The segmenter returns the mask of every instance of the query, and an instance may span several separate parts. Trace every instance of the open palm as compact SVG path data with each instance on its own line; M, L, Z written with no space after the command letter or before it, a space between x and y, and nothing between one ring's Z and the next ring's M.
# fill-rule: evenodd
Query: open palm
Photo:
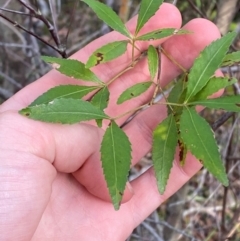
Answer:
M164 201L175 192L192 176L202 167L190 154L188 156L186 165L181 168L176 160L165 192L162 196L158 192L152 168L138 178L127 185L120 210L116 212L111 204L102 172L99 151L103 130L89 124L61 125L43 123L31 120L19 115L17 111L31 103L39 95L54 86L67 83L72 84L77 82L53 70L40 79L25 88L3 104L0 108L0 141L1 145L0 158L0 240L16 240L20 241L31 240L57 240L105 241L116 240L123 241L130 235L133 229ZM193 34L177 36L168 39L151 42L155 45L163 44L164 48L186 69L190 68L194 60L202 49L212 41L220 36L215 25L203 19L195 19L184 26L185 29L192 30ZM154 128L166 115L166 109L161 106L153 106L139 114L123 127L132 144L133 154L132 165L136 164L151 148L151 135ZM111 116L116 116L128 110L148 102L152 93L148 92L141 96L116 107L116 100L123 91L134 84L149 79L146 60L142 59L133 70L128 71L110 86L110 104L106 111ZM179 28L181 24L181 17L179 12L173 5L163 4L158 12L142 29L142 33L157 29L170 27ZM130 52L109 63L96 67L92 70L103 80L108 80L128 65L131 60ZM106 43L123 38L118 33L112 32L94 41L71 57L86 62L91 52ZM161 57L162 64L161 79L163 85L167 84L180 73L179 69L164 56ZM126 25L133 32L136 24L136 17ZM142 50L146 50L149 43L144 43L138 46ZM128 116L119 120L118 124L122 125Z

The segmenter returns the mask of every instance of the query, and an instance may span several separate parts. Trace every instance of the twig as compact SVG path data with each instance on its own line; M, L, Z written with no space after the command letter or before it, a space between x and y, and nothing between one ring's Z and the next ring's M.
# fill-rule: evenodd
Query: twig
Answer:
M195 11L202 17L208 19L208 18L200 9L196 7L194 3L193 4L192 0L187 0L188 2Z
M181 230L176 228L164 221L160 220L161 221L157 222L158 223L167 227L170 229L171 229L176 232L182 235L183 236L184 236L194 241L198 241L199 240L191 236L185 232ZM157 223L154 221L150 219L145 219L148 221L152 223Z
M16 81L15 80L4 73L2 72L0 72L0 76L2 76L4 78L19 89L21 89L23 86Z
M74 6L72 10L70 18L69 25L66 36L65 37L65 44L67 48L67 43L69 34L72 26L73 21L74 21L76 10L78 6L79 2L80 1L76 0L74 4Z
M145 229L146 229L155 237L156 241L164 241L156 232L154 228L152 227L146 222L146 221L142 223L143 227L145 227Z
M42 42L46 45L50 47L59 53L62 57L66 56L65 49L64 51L50 44L42 38L37 35L34 33L30 31L15 21L13 21L1 13L0 12L0 17L1 17L10 23L14 26L24 31L33 36Z
M215 131L221 126L229 119L234 116L235 113L233 112L228 112L224 114L218 119L218 120L214 122L211 126L213 130L214 131Z
M0 7L0 10L7 12L8 12L21 15L30 16L34 16L32 15L31 14L18 11L4 8Z
M5 100L6 100L12 96L14 94L9 91L5 89L0 87L0 96Z
M66 49L62 48L62 46L59 37L55 28L48 20L48 19L43 16L40 11L37 11L24 0L18 0L23 6L27 8L34 17L40 20L45 24L49 31L54 41L57 46L57 48L49 44L47 45L55 49L63 58L67 58ZM43 39L39 37L37 38L42 41ZM34 36L35 37L36 37L35 33ZM32 33L31 35L33 35Z

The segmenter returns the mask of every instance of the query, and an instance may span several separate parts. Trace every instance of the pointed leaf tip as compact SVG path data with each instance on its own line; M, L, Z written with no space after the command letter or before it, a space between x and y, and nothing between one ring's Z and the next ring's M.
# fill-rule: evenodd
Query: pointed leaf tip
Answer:
M160 194L164 193L173 163L175 151L177 144L178 137L176 124L173 115L171 114L163 121L156 127L153 133L153 150L152 148L153 165L157 181L158 187Z
M38 120L45 122L55 123L68 124L72 124L77 123L83 121L103 119L109 119L109 117L102 111L88 102L80 99L56 99L51 102L47 104L43 104L30 107L28 107L20 111L21 114L27 116L31 119Z
M120 205L125 188L128 178L128 174L130 169L131 161L131 144L127 136L121 128L114 122L111 122L104 135L101 145L101 156L102 166L105 178L109 191L115 210L118 210Z
M137 35L141 29L145 24L157 11L163 2L163 0L142 0L141 3L139 12L138 16L137 25L135 33L135 35Z
M104 84L91 70L87 69L83 63L77 60L69 59L64 59L53 57L45 56L40 57L46 62L49 63L53 64L53 68L54 68L61 73L72 78L79 80L94 82L99 84L104 85Z
M81 0L84 2L95 12L99 19L100 19L113 29L129 38L131 38L131 36L124 24L119 17L111 8L104 4L98 1L94 0Z
M214 137L213 132L211 128L207 122L201 117L197 113L194 109L190 108L184 108L180 121L180 134L182 139L188 148L191 152L197 159L201 160L205 168L224 185L227 186L228 184L228 180L223 163L221 159L217 144Z
M207 83L209 79L215 72L221 64L223 59L236 35L235 31L231 33L229 33L223 37L213 42L202 51L197 59L195 60L193 65L188 76L187 88L186 103L203 88Z

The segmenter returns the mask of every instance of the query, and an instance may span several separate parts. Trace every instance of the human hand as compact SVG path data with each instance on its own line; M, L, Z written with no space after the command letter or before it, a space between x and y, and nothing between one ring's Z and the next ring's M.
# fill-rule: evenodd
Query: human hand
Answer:
M17 111L31 103L35 98L53 86L61 84L76 84L76 81L66 77L53 70L37 81L28 86L19 92L0 107L0 141L1 145L0 160L0 240L17 240L21 241L30 240L37 240L41 241L54 240L108 241L112 240L123 241L131 234L132 230L163 202L175 192L201 168L201 164L188 154L186 164L183 168L175 160L164 196L159 194L152 168L128 185L124 194L123 203L119 211L114 211L102 173L99 151L103 130L87 124L65 125L49 124L31 120L19 115ZM197 19L189 22L184 28L193 31L194 34L175 36L167 40L154 41L155 46L162 43L164 48L187 70L203 48L220 35L215 25L206 20ZM159 106L152 106L138 115L123 128L132 143L132 165L136 164L151 148L153 128L166 117L165 107ZM122 113L130 108L136 107L148 102L150 95L146 94L115 107L115 103L118 97L124 90L138 81L146 80L148 76L146 61L142 60L134 69L124 74L119 80L110 85L111 98L109 106L106 111L111 117ZM155 29L171 27L178 28L182 25L179 11L171 4L163 4L158 12L145 26L141 32L147 32ZM132 55L128 53L118 59L93 69L101 79L107 80L123 69ZM71 57L85 62L92 51L110 41L117 40L120 36L117 32L112 32L96 40ZM161 80L164 86L181 72L163 55L161 59L162 63ZM136 17L128 23L128 28L133 31L136 24ZM142 50L147 49L149 43L144 42L138 47ZM121 125L126 120L127 116L117 123Z

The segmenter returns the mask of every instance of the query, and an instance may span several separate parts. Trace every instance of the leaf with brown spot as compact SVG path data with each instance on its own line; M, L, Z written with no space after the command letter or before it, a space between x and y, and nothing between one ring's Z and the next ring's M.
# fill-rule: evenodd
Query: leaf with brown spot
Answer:
M181 30L177 30L173 28L169 28L165 29L162 29L156 30L140 36L136 38L136 40L143 41L147 41L161 39L167 37L169 37L175 35L177 35L188 34L192 32L188 32L190 31L179 29Z
M92 54L89 58L86 64L86 68L90 68L97 65L108 62L120 56L126 52L127 48L128 41L124 41L126 40L122 41L118 41L107 44L101 47L92 53Z
M120 104L126 101L136 97L140 95L149 89L149 88L152 84L152 83L150 80L149 82L145 82L139 83L133 86L132 86L123 92L120 96L117 101L117 104Z

